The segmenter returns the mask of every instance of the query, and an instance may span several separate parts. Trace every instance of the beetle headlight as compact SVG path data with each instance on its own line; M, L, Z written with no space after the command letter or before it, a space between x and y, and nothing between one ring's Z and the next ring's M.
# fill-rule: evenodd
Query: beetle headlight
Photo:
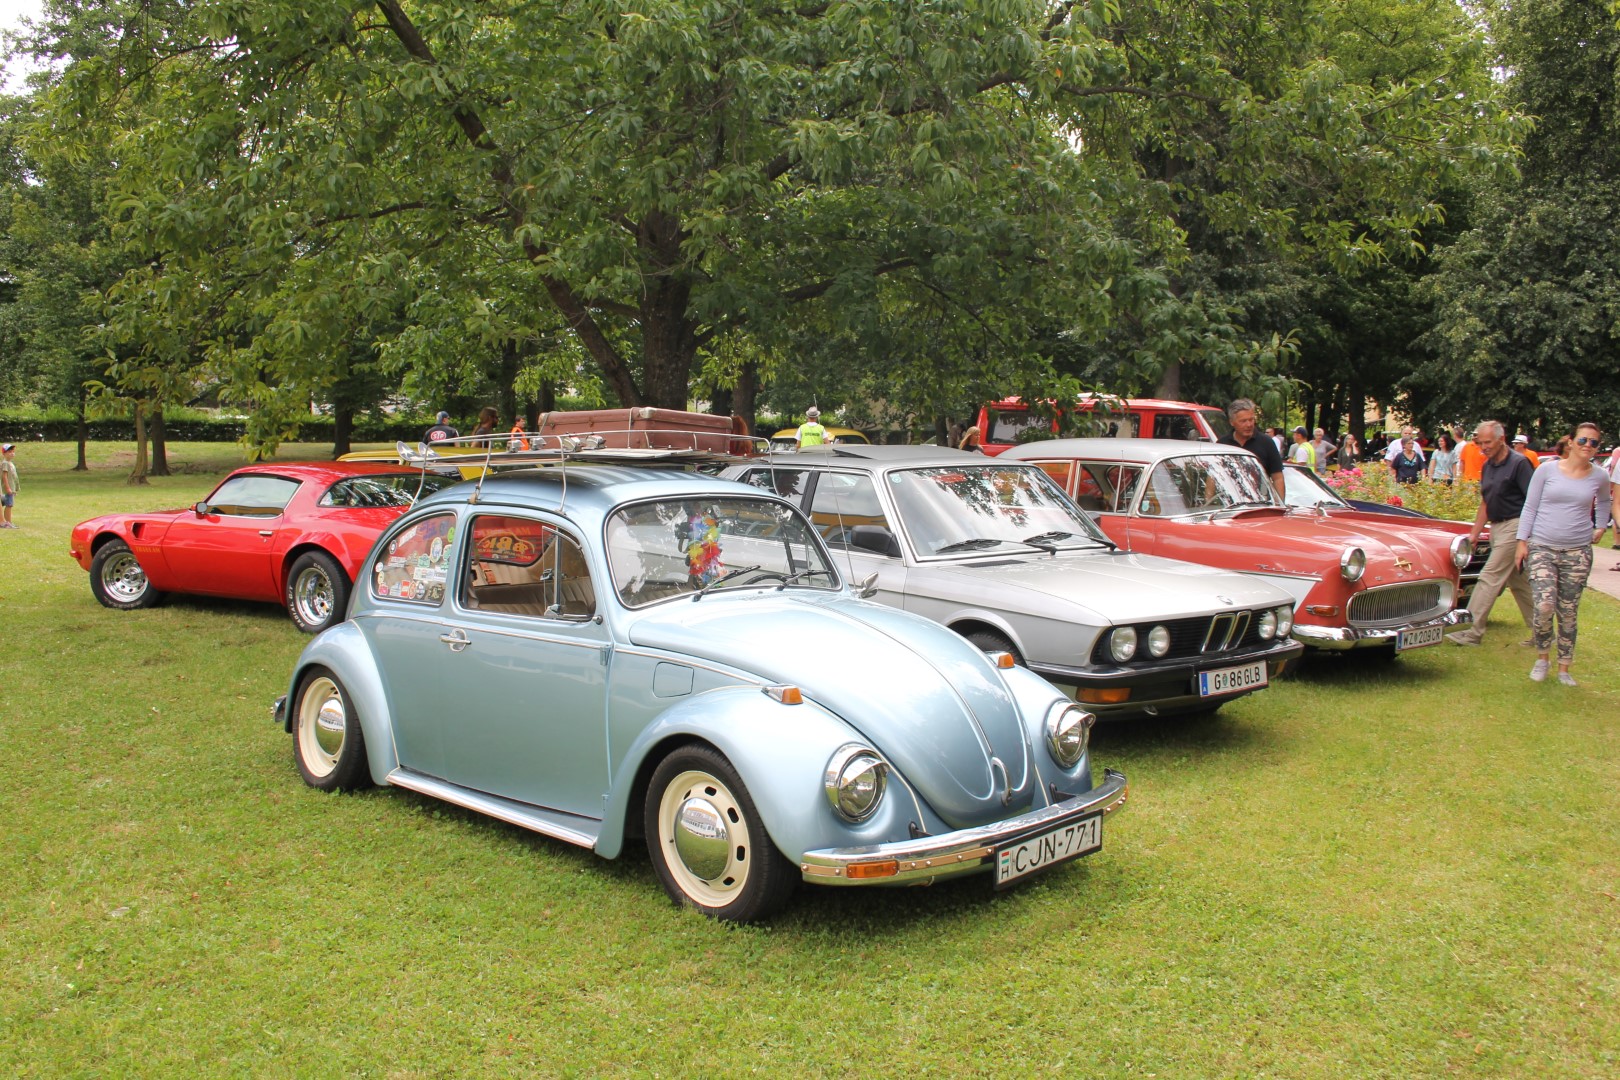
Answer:
M1111 632L1109 642L1110 654L1116 662L1124 662L1129 660L1135 655L1138 638L1137 631L1132 627L1118 627Z
M1459 535L1453 539L1451 546L1451 556L1454 566L1460 570L1467 565L1473 554L1471 543L1466 536Z
M824 784L829 803L840 816L852 823L857 823L871 816L881 801L886 788L888 765L872 749L849 743L836 751L829 760L824 775Z
M1045 735L1049 751L1055 762L1064 769L1070 769L1079 762L1087 750L1090 730L1095 721L1095 716L1071 702L1055 705L1046 718Z
M1161 658L1167 654L1171 646L1171 637L1169 629L1163 625L1155 625L1148 635L1148 648L1151 655L1155 658Z
M1346 581L1355 582L1361 578L1365 570L1366 558L1364 551L1358 548L1347 548L1342 555L1340 560L1341 574Z
M1257 621L1257 631L1260 638L1265 641L1273 640L1277 632L1277 613L1273 610L1267 610L1260 614Z
M1294 623L1292 607L1286 605L1277 609L1277 634L1281 637L1286 637L1291 633Z

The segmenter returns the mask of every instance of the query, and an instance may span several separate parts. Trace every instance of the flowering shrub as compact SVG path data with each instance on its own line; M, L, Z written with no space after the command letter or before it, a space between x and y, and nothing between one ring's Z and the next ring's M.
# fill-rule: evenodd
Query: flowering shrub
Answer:
M1381 463L1368 463L1361 467L1329 473L1324 479L1344 498L1374 502L1417 511L1441 518L1471 521L1475 516L1479 503L1478 483L1458 480L1452 485L1431 482L1425 477L1414 484L1404 485L1396 481L1392 470Z

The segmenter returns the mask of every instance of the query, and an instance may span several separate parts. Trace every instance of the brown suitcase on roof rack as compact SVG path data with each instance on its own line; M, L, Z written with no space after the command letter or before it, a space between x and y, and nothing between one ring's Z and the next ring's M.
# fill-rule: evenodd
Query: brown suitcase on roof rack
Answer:
M547 412L540 415L534 435L541 436L597 434L603 436L605 448L647 448L689 450L746 455L754 452L742 418L687 411L645 407Z

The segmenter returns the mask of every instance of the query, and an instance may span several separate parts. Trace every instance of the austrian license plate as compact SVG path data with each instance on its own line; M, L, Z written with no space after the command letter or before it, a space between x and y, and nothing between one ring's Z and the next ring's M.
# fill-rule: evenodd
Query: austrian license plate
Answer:
M1202 672L1198 676L1199 696L1208 697L1244 691L1266 686L1268 682L1267 667L1263 660L1252 663Z
M1399 631L1396 644L1396 651L1399 652L1440 643L1443 637L1444 626L1436 626L1408 629Z
M996 852L995 886L999 889L1037 872L1046 870L1061 863L1100 849L1102 842L1102 813L1097 813L1055 828L1002 848Z

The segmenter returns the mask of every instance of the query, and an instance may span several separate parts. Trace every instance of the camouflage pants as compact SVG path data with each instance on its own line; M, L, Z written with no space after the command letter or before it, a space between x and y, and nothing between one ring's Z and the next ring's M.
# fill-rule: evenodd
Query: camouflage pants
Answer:
M1527 570L1532 592L1533 620L1532 627L1534 644L1538 653L1547 654L1552 646L1554 616L1557 622L1558 661L1566 664L1572 660L1576 641L1578 605L1593 563L1593 548L1560 549L1532 544L1528 548Z

